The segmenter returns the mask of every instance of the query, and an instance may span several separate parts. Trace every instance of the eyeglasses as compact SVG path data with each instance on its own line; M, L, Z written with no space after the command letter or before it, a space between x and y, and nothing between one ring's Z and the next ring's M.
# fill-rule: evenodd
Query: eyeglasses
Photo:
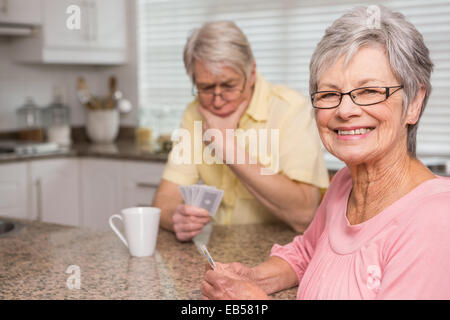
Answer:
M245 89L246 83L245 79L244 84L242 89L237 86L219 85L220 89L220 93L216 93L216 85L203 89L197 89L194 83L192 87L192 95L197 96L204 101L209 102L213 101L216 96L220 96L223 100L228 102L233 101L239 98L242 93Z
M338 107L341 103L344 95L349 95L354 104L361 106L367 106L372 105L386 101L391 95L403 88L403 84L398 86L382 87L375 86L373 87L367 87L357 88L345 93L337 91L318 91L310 95L313 107L319 109L330 109ZM397 89L392 91L391 89Z

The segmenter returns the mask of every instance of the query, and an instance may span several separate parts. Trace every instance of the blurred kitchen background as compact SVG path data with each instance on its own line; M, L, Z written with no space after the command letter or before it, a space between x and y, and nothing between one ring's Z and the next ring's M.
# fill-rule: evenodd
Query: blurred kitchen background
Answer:
M208 0L0 0L0 216L33 219L73 225L82 225L101 228L105 226L105 218L128 205L149 205L159 180L170 143L170 133L179 126L184 108L191 99L191 84L185 72L182 60L183 47L191 30L210 20L234 20L247 35L254 51L258 69L269 81L286 84L308 95L309 61L316 44L332 21L353 6L383 4L404 13L421 31L430 49L435 68L432 78L433 91L419 128L418 139L418 156L438 174L450 175L450 0L337 1L325 0L245 0L212 1ZM344 165L326 153L327 165L332 173Z

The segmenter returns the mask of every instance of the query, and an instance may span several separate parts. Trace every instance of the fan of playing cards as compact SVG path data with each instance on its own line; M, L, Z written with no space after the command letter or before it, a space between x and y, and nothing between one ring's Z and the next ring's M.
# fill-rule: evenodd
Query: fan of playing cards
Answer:
M196 207L200 207L205 209L209 212L210 216L214 216L221 202L223 195L224 191L213 186L195 184L195 185L180 186L179 188L184 200L185 204L191 205Z

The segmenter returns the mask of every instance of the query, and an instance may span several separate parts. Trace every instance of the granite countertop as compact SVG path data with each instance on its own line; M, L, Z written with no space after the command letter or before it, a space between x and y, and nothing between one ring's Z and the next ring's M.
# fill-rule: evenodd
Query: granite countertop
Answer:
M163 152L155 152L151 146L143 146L139 145L133 141L120 141L112 144L95 144L86 142L76 143L69 147L53 152L41 154L28 155L6 154L0 154L0 163L14 162L21 161L67 157L89 157L104 158L126 160L149 161L160 162L166 162L168 154Z
M0 299L201 299L200 285L203 278L206 261L199 253L193 242L183 243L176 240L175 235L160 228L155 254L150 257L136 258L129 255L127 249L112 231L96 231L84 228L63 226L54 224L20 220L24 227L0 236ZM208 249L216 261L223 262L238 261L252 266L262 262L269 256L270 249L274 243L285 244L291 241L295 235L294 231L283 225L213 226L208 243ZM69 289L68 279L74 275L65 271L72 265L79 267L80 275L80 288ZM272 299L295 299L297 287L273 294Z
M166 162L169 154L162 152L155 152L151 146L139 145L133 141L122 141L112 144L105 144L79 143L74 145L72 149L78 156L93 157L116 158L126 160L148 160L162 162Z
M134 140L121 140L112 144L95 144L87 142L78 142L67 148L54 152L46 154L28 155L4 154L0 154L0 164L5 163L44 159L67 157L87 157L122 160L145 161L160 162L165 163L168 157L168 153L155 151L150 145L146 146L138 145ZM442 176L450 176L445 165L447 159L442 157L428 157L420 160L435 174ZM331 175L337 172L342 166L342 164L338 165L332 161L328 161L327 166Z

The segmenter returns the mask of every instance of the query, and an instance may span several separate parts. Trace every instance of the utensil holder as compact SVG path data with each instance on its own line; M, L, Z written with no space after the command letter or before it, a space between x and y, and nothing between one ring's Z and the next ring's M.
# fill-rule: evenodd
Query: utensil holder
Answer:
M118 134L119 128L119 113L117 109L113 109L111 110L87 110L86 118L86 126L87 134L90 140L95 143L112 143L116 138Z

